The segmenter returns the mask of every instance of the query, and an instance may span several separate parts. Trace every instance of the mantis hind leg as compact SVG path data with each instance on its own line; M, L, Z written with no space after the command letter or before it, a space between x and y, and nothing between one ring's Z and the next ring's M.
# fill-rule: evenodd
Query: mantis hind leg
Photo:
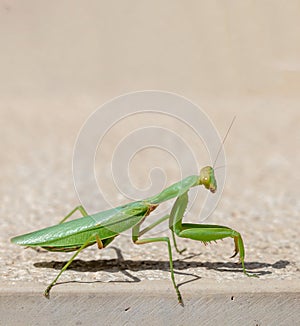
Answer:
M244 246L242 238L239 232L225 226L215 225L200 224L182 223L182 219L188 202L188 197L187 192L182 195L178 197L172 209L170 216L170 224L169 226L172 232L175 232L176 235L182 238L186 238L203 242L205 244L214 241L230 237L234 239L235 249L234 255L232 257L236 256L239 252L240 260L242 266L244 274L248 276L257 276L254 274L248 274L245 268L244 260L245 254Z
M82 205L78 206L76 206L73 210L62 219L59 223L60 224L64 223L67 219L71 217L76 211L80 211L80 213L81 213L83 217L88 216L88 214Z
M65 270L67 269L81 251L89 246L95 244L90 242L92 241L90 240L95 240L95 242L97 242L99 250L100 249L104 248L107 246L116 238L114 237L113 237L105 239L100 239L98 235L94 234L89 237L86 240L81 246L74 247L72 250L76 250L76 251L66 264L63 267L55 278L51 283L46 289L44 293L45 297L49 298L51 288L55 285L57 281ZM60 249L62 250L51 250L54 251L69 251L62 248Z
M69 266L80 252L88 246L93 238L95 238L95 235L93 235L88 238L87 239L86 241L75 253L63 267L55 278L51 283L46 289L44 293L45 297L48 298L49 298L50 291L53 286L54 286L61 275Z

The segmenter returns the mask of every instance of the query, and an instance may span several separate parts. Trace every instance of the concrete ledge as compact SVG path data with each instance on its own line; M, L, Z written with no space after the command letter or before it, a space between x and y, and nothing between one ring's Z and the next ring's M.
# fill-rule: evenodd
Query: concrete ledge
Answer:
M29 284L1 285L0 304L1 325L94 325L98 324L113 325L163 325L296 325L300 323L300 293L299 282L291 281L266 281L262 280L236 281L225 282L221 284L214 281L197 280L183 285L180 288L184 299L185 307L180 306L177 302L175 293L170 282L162 281L145 281L138 283L127 283L119 284L113 283L61 284L54 287L49 301L42 296L44 286L40 284L33 286Z

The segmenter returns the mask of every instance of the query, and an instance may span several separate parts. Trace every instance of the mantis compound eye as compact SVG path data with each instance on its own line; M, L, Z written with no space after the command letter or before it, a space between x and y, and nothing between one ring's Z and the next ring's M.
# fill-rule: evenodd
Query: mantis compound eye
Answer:
M217 185L216 180L214 175L214 171L212 167L209 166L203 167L200 172L200 177L199 184L203 184L207 190L208 188L212 193L216 192L217 188Z

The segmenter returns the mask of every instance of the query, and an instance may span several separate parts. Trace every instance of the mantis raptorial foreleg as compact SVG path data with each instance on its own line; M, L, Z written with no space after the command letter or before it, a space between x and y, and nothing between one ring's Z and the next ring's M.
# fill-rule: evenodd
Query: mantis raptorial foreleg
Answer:
M205 244L209 242L230 237L234 239L235 247L235 251L233 257L238 253L240 257L240 261L242 265L243 272L248 276L252 276L256 277L258 275L252 274L247 274L244 263L245 252L242 238L239 232L227 227L218 225L196 224L186 223L182 223L183 214L187 206L188 200L188 195L186 191L185 193L179 196L176 201L172 209L170 216L169 225L171 230L176 233L176 235L182 238L186 238L203 242Z
M58 223L61 224L63 223L77 211L81 211L80 212L84 218L84 216L88 216L88 214L82 205L78 205L80 206L77 206L68 214Z
M179 248L178 250L177 242L175 236L175 234L173 230L171 230L173 241L175 249L177 253L181 254L185 251L186 251L187 248L184 248L180 250Z

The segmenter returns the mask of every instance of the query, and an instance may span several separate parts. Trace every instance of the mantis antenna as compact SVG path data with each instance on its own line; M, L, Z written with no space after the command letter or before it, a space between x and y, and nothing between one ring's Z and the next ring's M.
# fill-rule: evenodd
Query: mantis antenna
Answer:
M236 118L236 116L234 116L226 133L224 137L217 153L216 158L213 164L213 168L214 168L218 158L223 145L224 145L225 142L229 133L229 132L231 129ZM219 166L218 168L220 168Z

